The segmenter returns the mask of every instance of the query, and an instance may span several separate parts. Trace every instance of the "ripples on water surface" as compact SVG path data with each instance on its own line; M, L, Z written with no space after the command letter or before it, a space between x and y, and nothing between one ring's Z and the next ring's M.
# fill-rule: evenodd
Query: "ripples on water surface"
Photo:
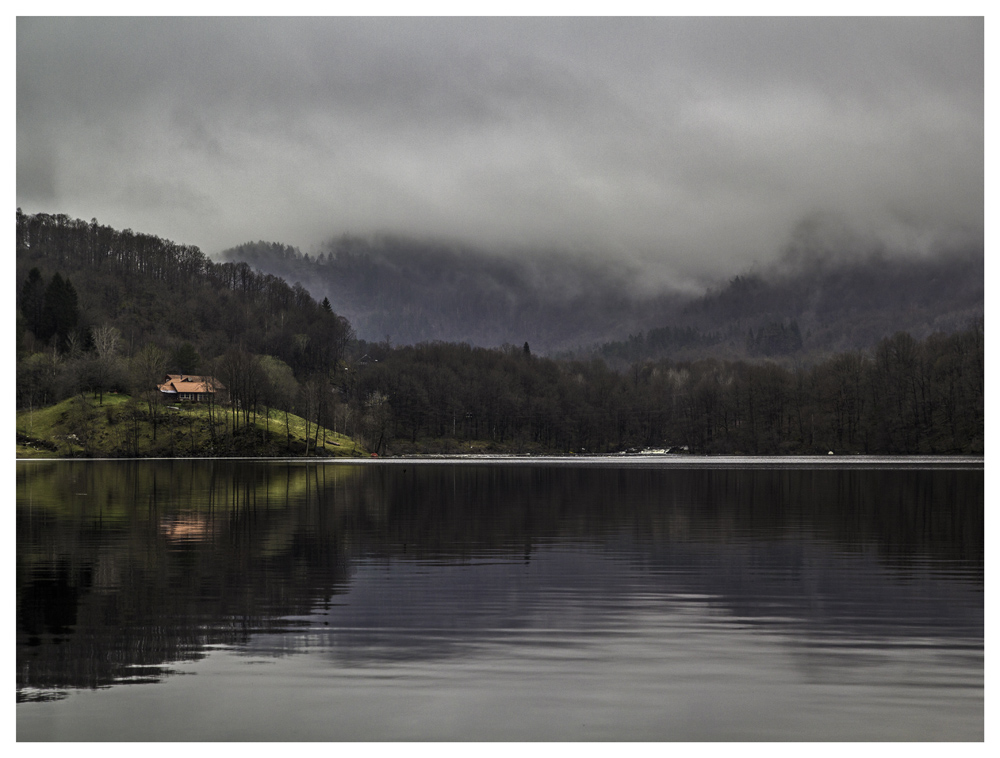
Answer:
M850 469L817 462L666 465L655 460L618 459L586 462L402 462L358 465L293 462L24 462L17 465L17 738L72 740L983 740L983 461L883 465L859 460Z

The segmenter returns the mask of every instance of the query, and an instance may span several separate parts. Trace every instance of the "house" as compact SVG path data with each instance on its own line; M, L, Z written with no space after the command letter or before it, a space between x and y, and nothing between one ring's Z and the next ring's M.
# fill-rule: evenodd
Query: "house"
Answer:
M198 402L207 401L215 398L218 391L225 389L224 385L212 376L199 376L184 374L167 374L164 382L157 386L165 400L172 402L184 400Z

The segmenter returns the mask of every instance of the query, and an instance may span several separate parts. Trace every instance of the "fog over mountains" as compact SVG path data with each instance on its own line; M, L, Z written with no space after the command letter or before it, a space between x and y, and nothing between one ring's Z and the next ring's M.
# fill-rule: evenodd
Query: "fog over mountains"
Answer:
M614 354L784 355L862 347L900 328L920 337L981 313L985 197L985 22L980 17L310 18L91 18L21 16L17 21L17 204L26 214L58 212L195 246L205 254L241 258L327 298L365 340L455 340L490 346L529 342L535 352L565 351L614 341Z
M17 205L26 213L57 212L196 246L211 256L243 240L274 240L316 255L325 239L343 233L439 240L520 260L493 274L502 293L580 294L567 308L618 296L614 287L576 293L577 278L620 281L630 295L718 282L777 261L801 221L821 213L888 250L922 254L965 236L982 239L984 224L984 19L980 17L343 18L21 17L17 19ZM611 312L602 306L583 336L602 338L647 325L640 313L600 329ZM389 273L409 264L389 251L367 254ZM538 262L552 250L566 250L574 265ZM519 338L498 327L481 333L484 342ZM453 335L433 321L411 336ZM484 304L494 307L494 286L483 286ZM373 322L371 330L411 338ZM513 289L510 275L527 280ZM553 345L572 340L562 331Z
M731 272L730 277L696 287L649 287L641 270L608 260L548 252L534 256L503 256L470 246L388 236L343 236L332 239L310 254L280 243L249 242L223 252L225 260L241 261L304 286L317 300L327 296L336 311L349 319L360 339L405 344L433 341L463 342L490 347L528 342L534 352L587 354L596 351L612 363L648 358L739 357L801 353L805 355L868 348L882 337L903 330L920 339L935 331L959 330L983 314L984 278L982 247L972 242L925 254L902 255L845 234L838 241L805 225L777 263Z

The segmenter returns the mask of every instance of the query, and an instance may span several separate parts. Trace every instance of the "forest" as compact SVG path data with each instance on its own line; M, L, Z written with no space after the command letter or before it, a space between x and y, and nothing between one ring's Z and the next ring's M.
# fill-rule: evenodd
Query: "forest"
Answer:
M695 291L666 283L655 286L648 274L624 260L545 251L490 253L473 247L388 236L342 236L326 241L313 255L284 244L260 241L244 243L221 253L223 259L246 264L304 286L316 297L329 297L363 340L381 340L388 334L394 343L464 342L483 347L529 342L536 353L584 359L597 356L620 370L637 360L714 358L736 360L787 355L813 362L834 352L869 349L881 338L903 330L922 340L937 331L956 331L983 313L984 277L982 249L957 245L933 254L899 255L862 242L832 247L804 230L770 265L756 265L727 279L711 280Z
M901 330L879 335L867 348L802 352L808 333L797 321L764 317L752 306L763 283L739 280L744 303L730 286L693 307L728 308L735 323L754 323L749 332L734 327L715 331L665 324L645 332L586 355L541 356L528 341L481 347L462 342L429 341L411 345L359 339L333 296L318 300L304 287L240 261L213 262L197 248L59 215L17 212L17 409L43 408L70 397L114 393L144 399L134 412L156 416L156 384L169 372L216 375L245 426L273 411L286 411L353 438L378 455L477 452L593 454L655 449L704 453L787 454L814 453L983 453L984 325L980 314L917 336ZM711 346L739 341L742 358L717 357ZM669 353L675 343L689 352ZM298 252L281 247L292 260Z

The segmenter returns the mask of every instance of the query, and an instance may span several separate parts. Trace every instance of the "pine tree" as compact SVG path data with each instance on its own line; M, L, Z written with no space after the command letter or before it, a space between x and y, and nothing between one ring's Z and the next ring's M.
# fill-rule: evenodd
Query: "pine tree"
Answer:
M193 374L197 373L201 363L201 357L190 342L184 342L170 355L170 368L176 371L187 374Z
M79 318L78 297L68 277L65 281L57 271L45 291L41 320L39 337L46 340L56 337L56 346L61 350L65 348L67 338L70 333L77 325Z
M32 268L20 291L19 306L29 330L39 336L41 327L45 293L44 281L38 268Z

